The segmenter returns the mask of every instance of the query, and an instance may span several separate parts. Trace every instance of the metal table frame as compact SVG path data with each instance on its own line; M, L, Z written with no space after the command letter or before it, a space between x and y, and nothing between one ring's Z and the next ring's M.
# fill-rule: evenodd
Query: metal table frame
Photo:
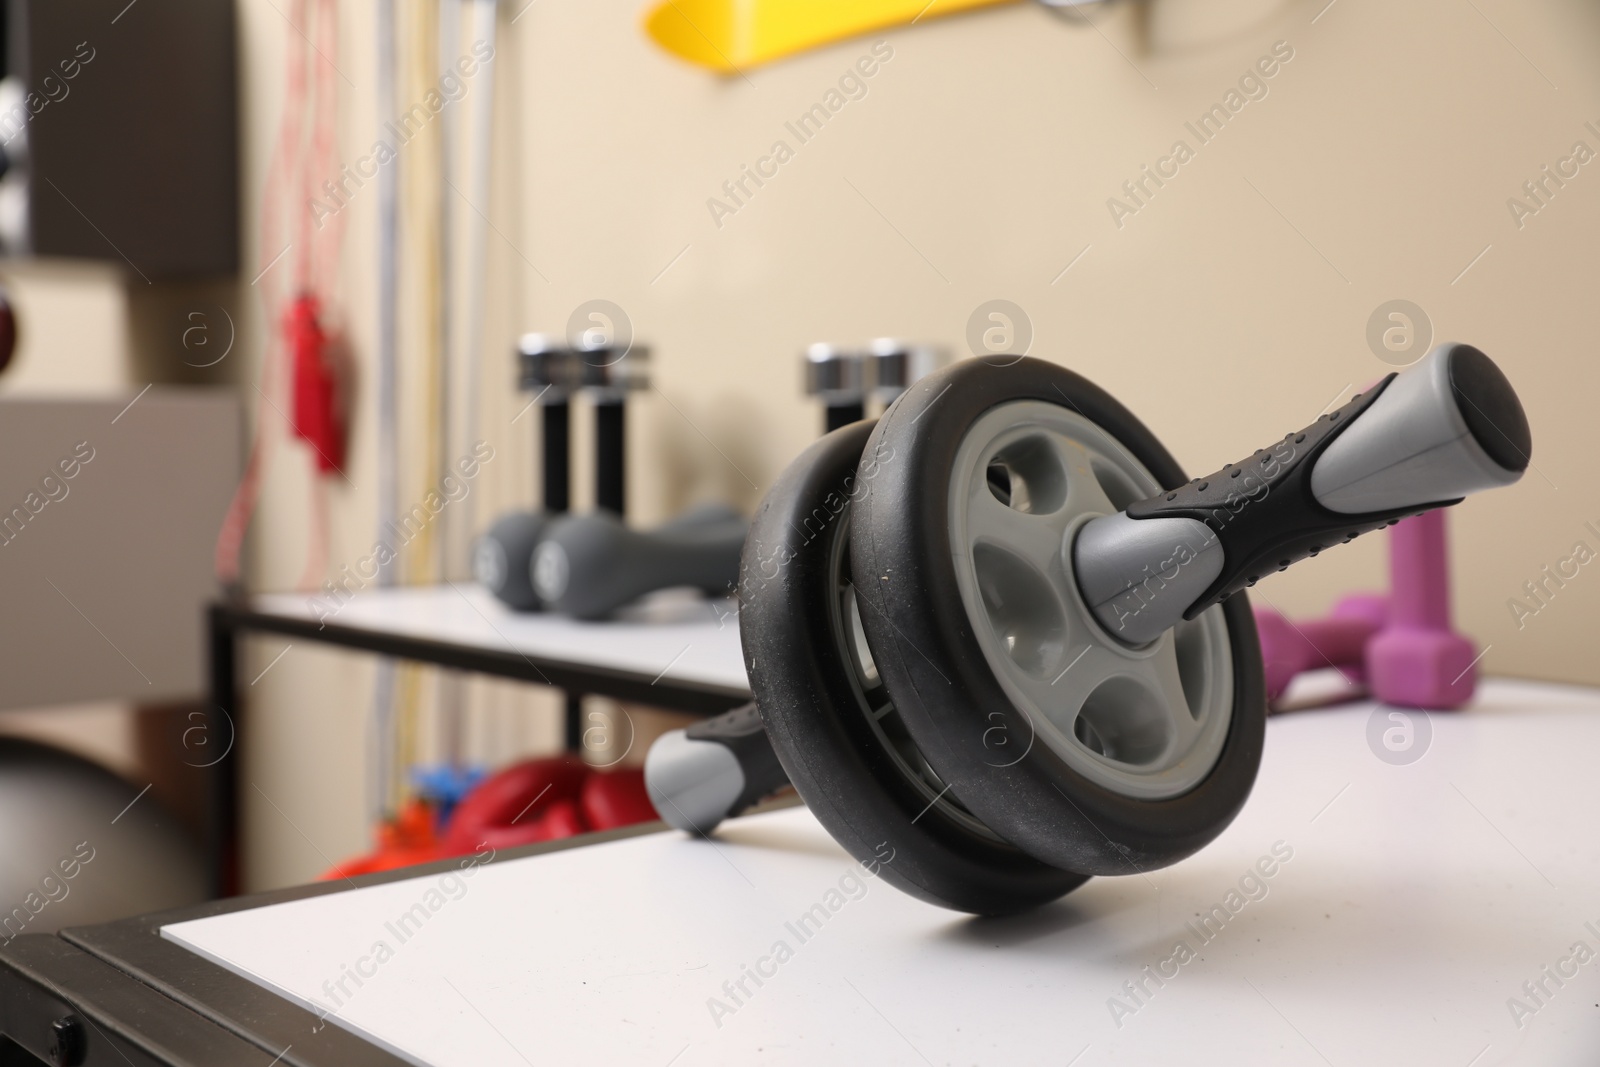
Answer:
M748 690L528 654L510 647L492 648L390 633L335 622L323 623L257 610L248 601L214 602L207 611L210 714L221 716L207 725L212 737L238 738L245 713L238 684L239 638L250 633L275 634L414 662L559 687L566 692L565 738L568 751L581 750L581 699L590 694L712 716L750 701ZM239 891L238 831L240 808L239 754L231 739L227 754L212 765L207 791L207 850L212 862L214 895L227 896Z

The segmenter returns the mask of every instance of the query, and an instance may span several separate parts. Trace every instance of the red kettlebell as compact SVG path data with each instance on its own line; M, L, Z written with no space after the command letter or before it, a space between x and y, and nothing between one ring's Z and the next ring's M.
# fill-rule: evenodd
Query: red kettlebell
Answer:
M581 833L585 828L578 810L578 798L590 769L577 757L564 756L535 759L515 764L480 782L456 807L442 837L447 854L465 854L486 846L499 849Z
M658 816L646 792L643 768L622 768L614 770L593 772L584 783L580 798L581 813L588 824L593 830L607 830L638 823L656 820Z

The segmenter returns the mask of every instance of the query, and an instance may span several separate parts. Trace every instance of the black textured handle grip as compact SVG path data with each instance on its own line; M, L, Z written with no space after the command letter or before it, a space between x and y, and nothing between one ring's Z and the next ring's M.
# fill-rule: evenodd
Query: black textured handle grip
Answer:
M1325 507L1315 498L1309 481L1318 457L1377 399L1396 377L1393 373L1371 388L1297 433L1288 434L1279 444L1179 488L1127 507L1130 519L1185 518L1201 521L1222 545L1225 563L1219 576L1183 613L1188 620L1233 593L1322 550L1431 509L1459 502L1459 498L1420 503L1400 508L1354 514L1337 513Z

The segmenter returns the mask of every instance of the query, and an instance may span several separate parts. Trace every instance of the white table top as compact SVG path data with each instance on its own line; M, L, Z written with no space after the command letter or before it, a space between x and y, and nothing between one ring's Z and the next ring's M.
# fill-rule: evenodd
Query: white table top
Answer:
M1368 704L1277 717L1269 723L1260 780L1242 815L1210 847L1149 877L1096 878L1060 902L1023 917L980 921L920 903L863 874L801 808L734 821L711 844L668 832L477 868L470 880L415 879L167 926L162 935L300 1003L335 1007L327 991L352 966L369 973L329 1018L419 1063L435 1067L530 1063L674 1065L774 1063L973 1064L1302 1064L1593 1065L1600 1050L1600 955L1572 963L1573 945L1600 954L1600 841L1590 820L1600 808L1600 691L1491 680L1471 711L1430 715L1425 755L1406 766L1379 759L1388 713ZM1191 927L1273 849L1287 859L1205 944ZM1196 955L1135 1003L1124 989L1172 955L1182 940ZM391 925L416 904L436 906L403 943ZM770 974L736 1001L725 988L757 963ZM803 940L792 925L816 904L835 909ZM1560 987L1541 968L1576 970ZM1521 986L1542 981L1549 992L1535 1001ZM781 941L793 957L762 963ZM1529 1009L1514 1018L1508 997Z
M735 602L669 593L650 598L610 620L587 623L556 614L515 612L474 582L432 586L364 589L338 605L324 598L293 594L264 594L251 599L253 610L293 619L355 627L370 631L495 651L511 650L530 656L652 676L665 672L673 679L749 690L741 651Z

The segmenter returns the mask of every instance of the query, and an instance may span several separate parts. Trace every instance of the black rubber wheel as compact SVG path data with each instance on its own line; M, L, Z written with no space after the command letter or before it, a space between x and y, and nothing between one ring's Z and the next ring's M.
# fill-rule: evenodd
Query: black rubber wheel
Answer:
M1053 900L1084 883L1086 876L1045 865L1000 837L955 803L912 744L862 648L850 604L848 539L853 510L878 490L879 467L861 455L873 425L864 421L829 433L791 464L765 499L753 523L742 557L740 625L749 679L771 742L792 784L830 834L867 869L918 899L960 911L992 915L1019 912Z
M1016 762L997 766L986 736L999 724L1029 730L981 649L977 629L989 622L969 616L959 591L951 530L951 477L965 433L986 411L1013 400L1034 400L1065 407L1104 430L1165 488L1176 488L1187 480L1178 463L1138 420L1105 392L1071 371L1042 361L1020 358L1004 366L974 359L925 377L878 421L865 454L877 458L872 489L856 504L850 555L866 604L860 612L880 671L916 744L962 804L986 824L1031 855L1056 867L1101 875L1127 874L1173 864L1211 841L1232 821L1251 791L1261 757L1266 705L1258 639L1245 596L1236 595L1221 605L1229 647L1219 657L1232 665L1232 697L1227 728L1210 773L1183 794L1153 800L1113 789L1078 772L1047 744L1032 744Z

